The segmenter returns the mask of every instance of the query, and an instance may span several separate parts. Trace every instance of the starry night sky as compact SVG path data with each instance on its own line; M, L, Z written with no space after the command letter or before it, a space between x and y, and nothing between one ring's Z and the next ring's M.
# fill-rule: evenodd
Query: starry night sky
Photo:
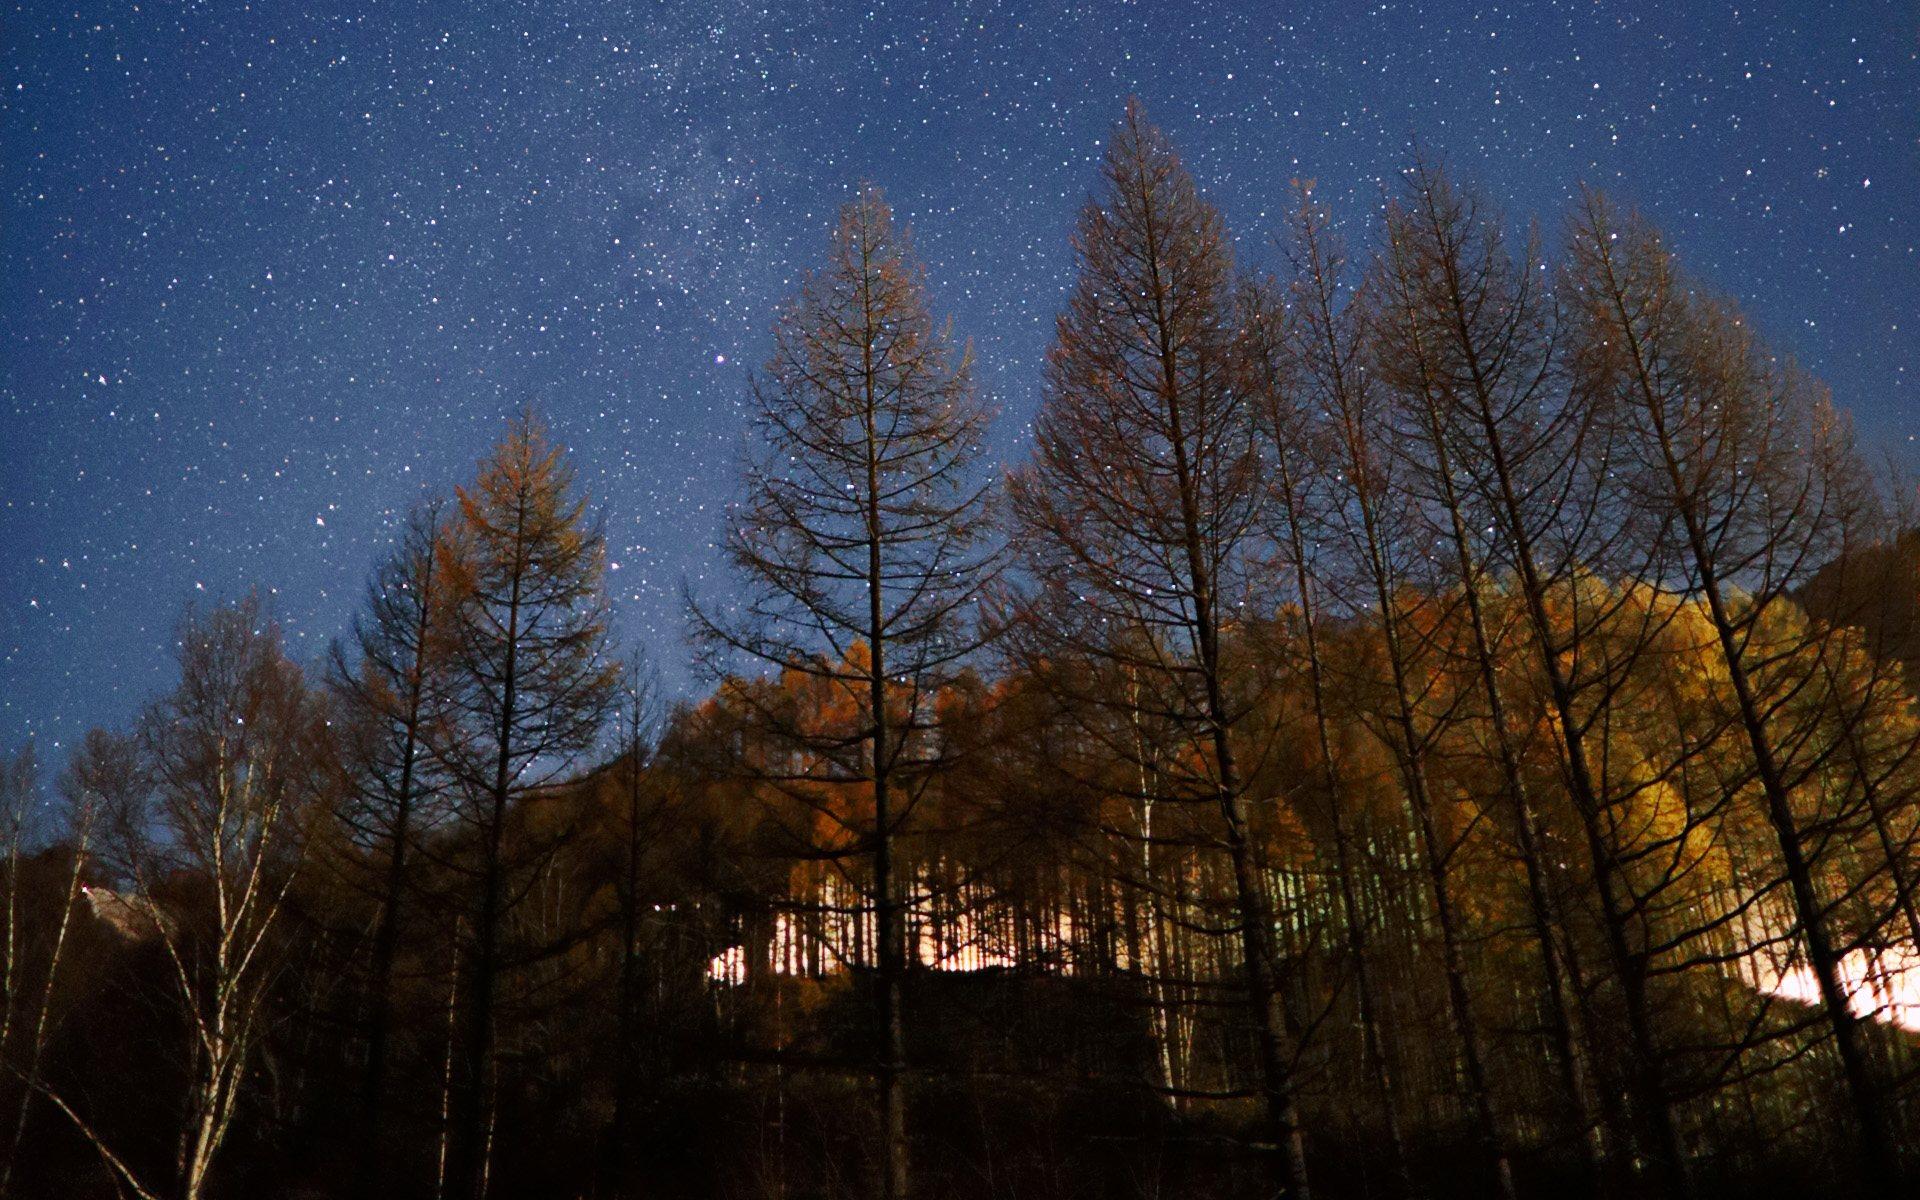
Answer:
M1228 217L1247 261L1265 262L1290 178L1313 176L1359 238L1413 137L1519 216L1539 213L1552 231L1578 181L1593 181L1650 210L1701 274L1744 300L1765 331L1825 377L1868 437L1912 459L1920 417L1920 7L1908 0L1838 5L1597 3L1009 4L466 3L87 3L7 5L0 40L0 745L34 734L50 759L92 724L118 724L168 682L170 632L184 602L268 590L298 654L315 659L348 623L368 571L419 494L464 480L509 413L531 401L546 411L607 517L622 634L646 643L670 686L686 687L679 585L724 589L713 552L741 435L746 368L765 357L770 310L822 251L834 210L865 177L885 187L927 260L935 303L977 347L980 382L1003 408L997 448L1016 454L1038 398L1038 366L1069 277L1067 234L1125 96L1139 94Z

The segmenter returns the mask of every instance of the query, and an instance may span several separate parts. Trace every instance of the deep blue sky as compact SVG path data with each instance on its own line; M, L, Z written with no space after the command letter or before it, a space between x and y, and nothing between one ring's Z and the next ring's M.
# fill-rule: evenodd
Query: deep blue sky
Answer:
M1007 4L465 3L67 3L7 5L0 43L0 745L34 734L52 758L91 724L118 723L167 682L169 632L184 602L268 588L299 653L316 656L348 620L367 572L420 491L463 480L508 413L529 400L546 410L609 519L623 632L648 641L669 682L683 682L679 581L716 589L712 545L731 486L747 366L765 357L769 311L822 249L832 212L861 178L877 180L916 229L938 305L977 346L981 381L1004 407L1000 444L1015 453L1037 400L1037 367L1068 279L1067 232L1125 96L1139 94L1225 212L1248 259L1262 257L1291 177L1314 176L1358 235L1413 136L1514 212L1556 222L1577 182L1594 181L1651 210L1696 269L1746 303L1765 331L1827 378L1870 439L1907 448L1920 431L1920 7L1906 0L1836 5L1595 3Z

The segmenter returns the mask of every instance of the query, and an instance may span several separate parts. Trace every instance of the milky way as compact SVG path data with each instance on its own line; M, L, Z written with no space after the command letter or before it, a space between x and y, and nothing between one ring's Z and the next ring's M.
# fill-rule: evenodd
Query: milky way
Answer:
M298 654L314 659L349 620L366 574L416 497L463 480L508 413L531 402L547 413L607 518L621 631L684 687L680 588L724 589L712 548L731 489L747 369L766 354L770 311L823 248L832 213L863 178L880 183L916 232L937 305L977 347L981 381L1004 410L996 448L1016 454L1038 397L1038 365L1069 275L1066 235L1126 95L1139 94L1224 211L1248 263L1265 261L1290 179L1313 176L1358 239L1415 140L1519 218L1538 214L1549 236L1581 180L1647 208L1698 272L1744 301L1768 335L1826 377L1869 439L1907 455L1920 426L1920 68L1913 5L1406 4L762 5L716 4L281 4L18 4L6 11L0 123L0 422L0 744L33 734L52 755L92 724L117 724L167 681L169 633L185 602L268 592Z

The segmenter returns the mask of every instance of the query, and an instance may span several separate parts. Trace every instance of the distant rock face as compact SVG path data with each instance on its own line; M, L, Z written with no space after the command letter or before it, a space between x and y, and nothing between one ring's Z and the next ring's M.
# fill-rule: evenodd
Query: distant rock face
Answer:
M154 911L150 901L138 896L126 897L103 887L83 886L82 891L94 916L106 924L122 937L135 942L148 940L158 932L160 919Z

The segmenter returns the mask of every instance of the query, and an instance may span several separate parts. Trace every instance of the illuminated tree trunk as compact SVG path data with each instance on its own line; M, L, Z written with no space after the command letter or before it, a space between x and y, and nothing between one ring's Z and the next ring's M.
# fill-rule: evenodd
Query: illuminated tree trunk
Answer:
M7 791L0 816L6 823L8 888L5 975L5 1022L0 1024L0 1052L18 1078L21 1088L6 1154L0 1156L0 1200L9 1196L32 1108L42 1089L42 1070L64 954L89 859L94 822L103 791L124 789L128 778L122 742L92 730L74 756L63 779L71 854L58 922L25 1032L25 1050L15 1049L16 1020L27 1016L16 1005L24 982L18 893L20 864L27 806L34 795L36 767L31 742L9 763L0 758L0 770L8 774L0 783Z

